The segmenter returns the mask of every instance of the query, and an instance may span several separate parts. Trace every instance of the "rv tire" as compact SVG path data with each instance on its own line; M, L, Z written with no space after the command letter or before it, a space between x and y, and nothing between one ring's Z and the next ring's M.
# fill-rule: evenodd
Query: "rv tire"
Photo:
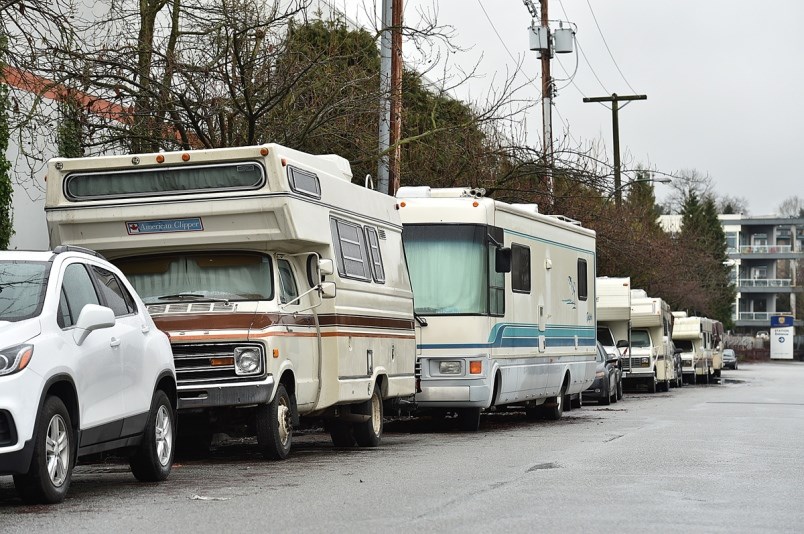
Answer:
M481 411L481 407L473 407L469 408L462 408L457 411L457 423L460 430L474 432L478 431L479 427Z
M258 446L265 457L272 460L284 460L289 454L291 449L293 428L292 415L294 410L291 401L284 384L280 383L272 401L266 405L257 406L256 422Z
M353 429L354 437L358 445L362 447L375 447L379 446L381 440L383 428L383 405L379 382L375 386L371 398L364 403L357 405L352 409L354 413L365 415L370 415L369 419L363 422L354 423Z
M352 425L349 423L336 418L331 420L327 421L326 428L330 435L333 445L338 448L347 448L355 446L355 438L352 429Z
M567 383L566 378L558 395L547 400L543 409L544 418L551 420L558 420L562 417L564 410L565 396L565 392L567 388Z

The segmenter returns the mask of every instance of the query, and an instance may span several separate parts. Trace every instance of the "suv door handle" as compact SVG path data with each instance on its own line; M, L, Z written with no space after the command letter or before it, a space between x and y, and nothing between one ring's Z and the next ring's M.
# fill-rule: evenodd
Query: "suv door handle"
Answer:
M113 348L120 346L121 342L122 341L118 338L113 337L110 341L110 346Z

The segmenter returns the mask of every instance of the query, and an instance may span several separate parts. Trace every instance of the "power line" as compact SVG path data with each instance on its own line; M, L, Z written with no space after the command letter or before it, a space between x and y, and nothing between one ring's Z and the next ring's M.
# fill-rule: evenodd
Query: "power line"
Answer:
M637 92L631 85L626 78L623 73L615 59L608 45L590 2L586 0L586 2L592 15L593 19L600 34L606 49L620 75L631 90L635 93Z
M483 12L487 20L491 26L495 34L512 60L517 66L519 62L514 56L509 49L504 41L501 36L489 15L482 4L480 0L476 0L479 6ZM531 84L537 89L538 95L537 100L541 99L541 92L537 85L531 80Z
M578 50L584 59L586 63L596 80L606 93L609 93L608 89L604 85L601 80L592 66L581 45L576 34L575 39L575 43L577 46ZM566 19L569 20L569 17L564 6L562 1L558 0L563 13ZM581 91L582 95L584 93Z

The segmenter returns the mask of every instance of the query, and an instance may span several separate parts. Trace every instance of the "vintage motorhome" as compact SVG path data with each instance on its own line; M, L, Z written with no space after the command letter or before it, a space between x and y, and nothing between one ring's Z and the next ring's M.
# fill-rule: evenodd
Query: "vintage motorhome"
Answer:
M74 244L98 250L120 267L140 293L158 327L170 335L177 370L179 409L185 435L192 431L195 442L208 446L213 430L255 427L260 449L269 458L284 458L290 451L293 429L299 416L322 416L336 445L377 446L382 432L383 402L412 397L414 390L415 338L412 294L401 241L402 224L393 198L353 184L349 162L337 156L315 156L272 144L254 147L57 160L49 161L46 211L51 245Z
M631 291L631 325L630 348L625 365L624 379L628 385L636 383L646 385L649 392L654 393L658 390L667 391L672 383L676 382L678 378L673 353L668 342L670 338L672 325L672 316L669 304L657 297L649 297L644 290L635 289Z
M597 339L611 357L621 358L624 349L628 349L630 336L631 304L631 286L629 277L620 278L602 277L597 277L596 281Z
M712 320L707 318L687 316L685 311L672 312L675 318L672 338L677 349L681 349L682 365L684 380L693 384L700 382L708 383L712 372L712 345L713 339Z
M713 319L712 326L712 375L715 380L719 380L723 366L723 354L725 336L723 323Z
M584 391L595 378L595 233L563 218L539 214L535 205L511 205L484 197L482 191L460 188L401 187L397 195L403 226L403 240L412 283L417 317L418 382L416 402L420 409L457 413L460 426L468 430L478 429L481 410L491 407L524 406L529 416L559 418L569 398Z

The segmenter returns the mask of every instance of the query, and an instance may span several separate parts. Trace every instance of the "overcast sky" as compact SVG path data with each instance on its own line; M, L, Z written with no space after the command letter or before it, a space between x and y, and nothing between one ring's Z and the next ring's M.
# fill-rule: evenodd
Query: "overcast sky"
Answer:
M622 150L631 154L631 160L670 174L688 168L711 176L719 193L747 198L751 215L771 214L783 199L793 195L804 196L804 180L800 162L804 140L804 5L801 0L768 0L761 2L739 0L549 0L550 20L565 20L577 25L577 38L584 55L562 54L552 64L554 78L567 78L562 66L571 73L579 62L572 82L557 80L554 120L556 136L565 128L579 142L599 139L611 151L611 112L600 104L581 103L584 96L647 94L647 101L632 103L620 112L620 135ZM531 18L522 0L404 0L406 23L413 24L419 19L418 11L437 9L439 23L455 27L454 44L468 50L451 59L468 67L479 61L484 78L472 82L472 95L478 97L489 84L514 70L518 59L525 57L528 75L540 74L536 53L528 51L528 28ZM541 135L541 115L538 109L529 112L526 127L536 143ZM353 17L363 0L336 0ZM666 194L669 186L657 185L658 196ZM533 99L539 98L538 88L531 86Z

